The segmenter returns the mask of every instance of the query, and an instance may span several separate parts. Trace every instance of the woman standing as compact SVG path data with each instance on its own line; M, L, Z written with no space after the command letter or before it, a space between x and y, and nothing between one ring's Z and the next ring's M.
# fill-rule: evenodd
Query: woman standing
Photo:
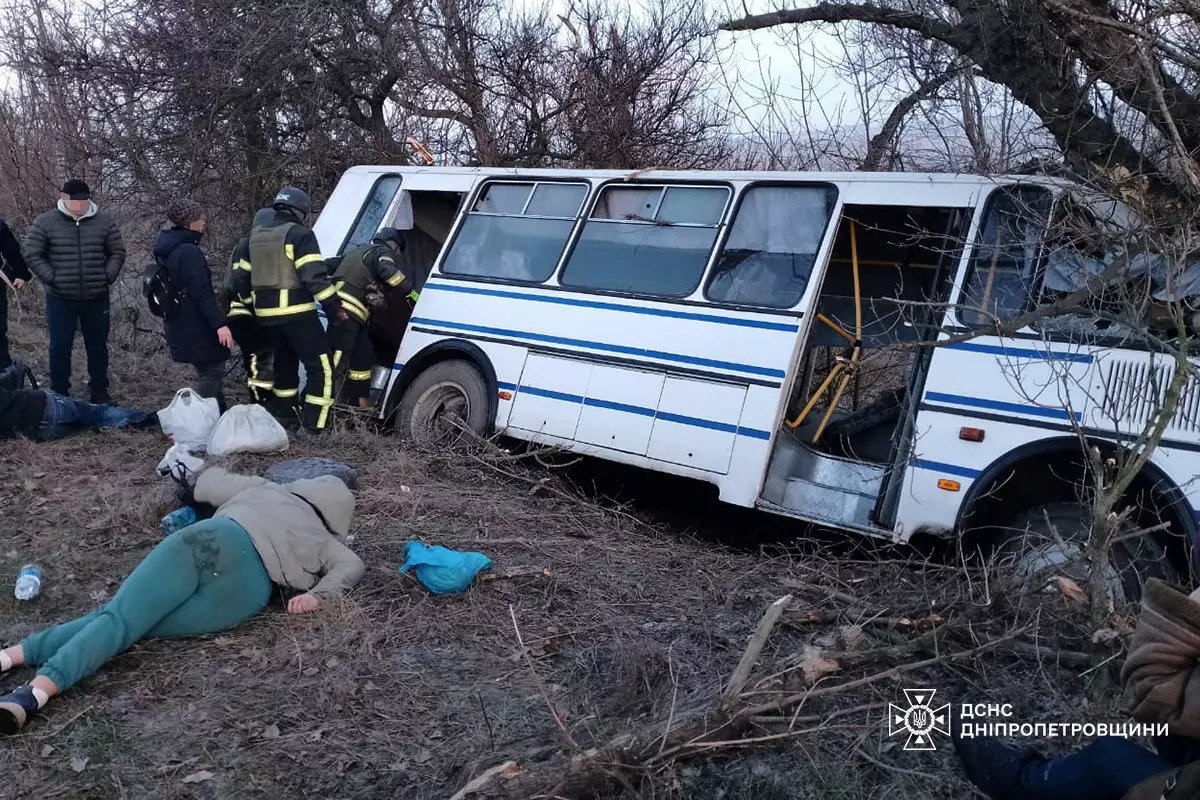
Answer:
M226 630L265 609L275 585L303 592L291 598L286 609L293 614L308 613L353 587L363 575L364 563L344 544L355 505L353 494L340 479L328 475L279 485L260 477L242 476L214 467L200 472L194 490L194 501L218 507L214 516L177 531L158 544L132 572L107 604L83 617L29 636L17 645L0 652L0 673L27 663L39 667L34 680L0 697L0 734L15 734L50 698L70 688L144 637L171 638L203 635Z
M226 407L222 384L233 338L212 286L212 274L199 244L206 225L203 209L193 200L179 199L169 203L167 217L172 227L159 232L153 248L154 258L167 266L167 272L180 295L179 311L164 321L168 346L174 362L193 364L197 375L197 393L204 398L216 398L222 413Z

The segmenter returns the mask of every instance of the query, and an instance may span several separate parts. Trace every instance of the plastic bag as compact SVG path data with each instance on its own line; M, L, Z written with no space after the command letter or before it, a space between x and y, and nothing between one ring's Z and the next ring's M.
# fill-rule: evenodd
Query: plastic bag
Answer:
M419 581L435 594L450 594L465 591L476 574L490 567L493 561L485 555L477 552L459 552L440 546L429 547L419 542L408 542L404 549L405 563L398 571L404 573L413 568Z
M163 458L159 463L156 470L159 475L165 476L172 475L181 480L185 478L188 473L198 473L204 468L204 461L188 452L186 448L176 444L170 447Z
M207 453L212 456L222 456L237 452L268 453L287 450L289 445L288 435L283 427L262 405L237 405L227 410L214 427L207 443Z
M221 416L216 398L202 398L190 388L183 388L178 391L169 405L157 413L162 430L175 445L179 445L189 452L196 452L205 449L213 429Z

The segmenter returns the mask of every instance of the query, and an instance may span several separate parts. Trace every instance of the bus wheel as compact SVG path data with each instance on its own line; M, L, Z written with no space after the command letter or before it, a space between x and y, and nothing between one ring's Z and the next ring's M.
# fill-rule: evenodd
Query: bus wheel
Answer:
M1013 566L1017 575L1025 579L1048 581L1057 576L1069 578L1085 589L1089 571L1085 553L1092 529L1091 508L1078 502L1053 502L1031 508L1015 516L1007 526L998 544L1002 559ZM1108 562L1103 567L1116 604L1140 602L1142 586L1148 578L1155 577L1170 581L1179 578L1162 544L1150 534L1112 543Z
M423 444L447 444L456 442L467 430L480 437L486 433L488 406L486 381L476 367L464 360L448 360L435 364L421 373L405 391L395 415L394 426L403 435Z

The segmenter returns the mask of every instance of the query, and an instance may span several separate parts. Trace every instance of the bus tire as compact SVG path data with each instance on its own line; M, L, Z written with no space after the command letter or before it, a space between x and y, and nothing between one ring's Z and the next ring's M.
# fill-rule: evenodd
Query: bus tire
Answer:
M431 444L456 442L468 431L478 437L486 435L488 415L488 390L486 381L478 368L465 360L453 359L437 362L422 372L405 390L393 420L393 426L404 437L420 443Z
M1091 533L1092 508L1080 502L1060 501L1038 505L1014 515L997 542L1001 556L1012 561L1018 573L1031 576L1035 573L1046 579L1058 575L1070 578L1083 587L1087 577L1085 562L1082 552ZM1140 601L1143 583L1150 577L1176 582L1180 577L1168 558L1163 544L1150 535L1112 544L1109 560L1109 579L1116 602L1136 603ZM1067 547L1065 552L1055 539L1055 532ZM1131 523L1138 526L1136 516Z

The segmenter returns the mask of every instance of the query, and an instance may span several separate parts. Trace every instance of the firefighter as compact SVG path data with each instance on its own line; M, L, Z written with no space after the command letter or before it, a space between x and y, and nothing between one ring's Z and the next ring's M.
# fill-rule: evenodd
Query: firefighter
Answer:
M340 307L315 235L305 224L312 209L308 194L297 188L288 186L280 190L264 217L256 222L249 237L251 296L256 321L268 333L274 353L274 397L281 401L299 406L304 429L317 433L326 429L333 404L333 368L329 345L318 315L317 302L322 303L330 317L336 316ZM304 364L307 378L304 395L300 403L298 366Z
M374 286L382 287L391 297L403 297L404 301L415 304L418 294L413 284L397 264L395 258L404 248L403 233L393 228L382 228L375 235L369 245L344 253L333 277L341 305L340 311L331 317L329 335L335 373L335 384L344 403L365 407L375 356L367 329L370 311L367 302L367 292Z
M247 375L247 386L252 402L273 407L273 349L267 330L257 323L253 312L249 240L248 236L242 238L235 247L231 256L230 271L224 290L227 322L240 352L244 369ZM255 223L270 216L266 209L256 214Z

